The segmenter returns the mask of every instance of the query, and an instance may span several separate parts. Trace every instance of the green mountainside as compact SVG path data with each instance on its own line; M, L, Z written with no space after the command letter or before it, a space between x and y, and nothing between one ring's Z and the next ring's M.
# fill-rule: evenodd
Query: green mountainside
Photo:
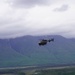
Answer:
M12 39L0 39L0 67L17 67L31 65L47 65L45 64L52 65L67 64L75 64L75 39L68 39L58 35L53 35L55 36L46 36L48 37L44 36L28 36L20 37ZM55 39L54 42L51 42L44 46L39 46L38 43L40 40L41 39L51 39L49 38L53 38Z

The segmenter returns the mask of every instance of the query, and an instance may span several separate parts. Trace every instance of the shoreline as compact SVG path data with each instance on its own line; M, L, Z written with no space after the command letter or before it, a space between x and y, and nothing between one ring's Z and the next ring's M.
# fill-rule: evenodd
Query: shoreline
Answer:
M57 69L67 68L74 67L75 69L75 64L71 64L73 65L54 65L50 66L52 65L39 66L30 66L18 67L10 67L0 68L0 70L16 70L16 69L20 70L24 70L35 69L45 69L43 68L47 69L45 68L53 69L55 69L59 68Z
M12 74L24 71L27 72L35 71L46 70L57 70L70 69L75 69L75 65L73 66L74 65L70 65L66 66L54 66L56 67L52 66L54 67L46 66L42 67L34 66L22 67L16 67L4 68L0 68L0 74Z

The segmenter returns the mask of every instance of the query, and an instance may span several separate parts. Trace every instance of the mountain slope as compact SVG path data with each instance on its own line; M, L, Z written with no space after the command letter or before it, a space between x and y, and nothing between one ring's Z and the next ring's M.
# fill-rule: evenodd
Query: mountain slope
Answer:
M11 39L0 39L0 64L2 64L2 66L0 66L1 67L5 67L9 66L7 67L14 66L20 66L31 65L35 65L50 64L48 65L52 64L50 65L61 64L74 64L75 62L75 39L68 39L61 36L53 35L55 36L46 36L48 37L44 36L27 36ZM39 39L44 39L42 38L50 39L48 38L53 38L56 40L53 42L51 42L44 46L40 46L38 45Z
M21 54L12 48L11 49L10 41L6 39L4 40L0 39L0 67L13 67L17 66L15 67L20 66L28 65L28 61L29 63L30 62L28 58L28 57L25 56ZM27 62L23 62L23 61L27 61Z

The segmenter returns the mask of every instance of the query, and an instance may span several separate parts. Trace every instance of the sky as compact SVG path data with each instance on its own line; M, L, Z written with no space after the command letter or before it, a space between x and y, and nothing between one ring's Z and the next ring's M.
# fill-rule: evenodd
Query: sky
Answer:
M0 0L0 38L12 38L28 35L32 35L36 36L41 35L59 35L69 38L75 38L75 0Z

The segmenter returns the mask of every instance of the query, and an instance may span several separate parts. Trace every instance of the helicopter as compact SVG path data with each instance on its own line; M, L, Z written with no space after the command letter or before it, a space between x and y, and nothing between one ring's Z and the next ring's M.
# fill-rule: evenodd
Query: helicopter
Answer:
M43 46L47 44L49 42L54 41L54 38L47 40L46 39L42 39L38 44L40 45L38 46Z

